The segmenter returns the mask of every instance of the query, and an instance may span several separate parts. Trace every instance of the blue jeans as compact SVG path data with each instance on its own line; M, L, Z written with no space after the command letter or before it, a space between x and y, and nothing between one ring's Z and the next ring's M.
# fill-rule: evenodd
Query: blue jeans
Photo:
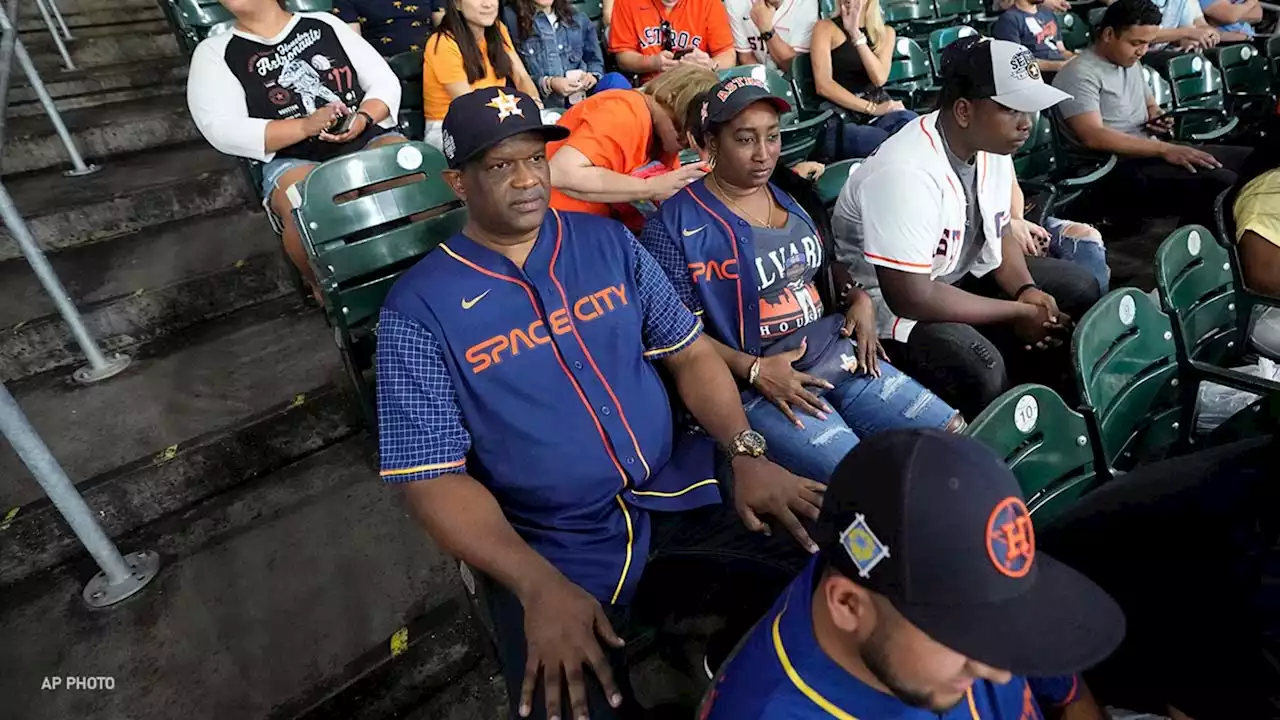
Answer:
M861 437L886 429L912 427L945 428L957 414L956 410L886 361L880 360L881 377L875 378L865 373L852 375L821 397L834 411L824 420L795 411L804 427L799 429L772 403L757 394L743 405L751 427L765 437L770 459L795 474L825 483L841 460L857 445Z
M1106 258L1106 252L1100 233L1091 226L1053 217L1047 217L1044 226L1052 236L1047 249L1048 257L1074 262L1087 270L1096 278L1102 295L1108 292L1110 276L1110 271ZM1073 232L1068 233L1069 227Z
M837 160L867 157L873 152L889 137L918 116L910 110L900 110L876 117L867 124L843 123L829 123L826 144L827 155ZM838 144L836 132L843 132L843 148Z

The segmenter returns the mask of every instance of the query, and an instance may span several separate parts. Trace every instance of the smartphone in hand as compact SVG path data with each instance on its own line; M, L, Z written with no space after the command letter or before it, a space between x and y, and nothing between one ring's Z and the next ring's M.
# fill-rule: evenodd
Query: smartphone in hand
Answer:
M1172 115L1165 113L1148 120L1144 127L1149 134L1157 136L1170 136L1173 134L1175 118Z
M349 112L346 115L336 118L332 124L326 129L326 133L333 135L341 135L350 130L356 116L355 112Z

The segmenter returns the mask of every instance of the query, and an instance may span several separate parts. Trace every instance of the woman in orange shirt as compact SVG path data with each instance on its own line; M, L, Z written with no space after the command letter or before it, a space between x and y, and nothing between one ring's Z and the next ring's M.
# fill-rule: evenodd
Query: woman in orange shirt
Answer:
M589 97L570 108L557 123L570 129L568 139L548 145L552 175L551 207L562 210L585 212L608 217L615 214L628 226L644 222L629 204L637 202L665 200L705 173L707 164L699 162L679 167L678 154L686 145L685 119L689 106L702 94L718 84L716 72L695 65L682 65L653 79L637 90L608 90Z
M423 95L426 124L425 141L438 148L442 147L441 125L452 99L480 88L512 85L536 100L539 93L517 53L504 25L498 21L499 3L495 0L449 0L445 6L443 23L427 38L424 56Z

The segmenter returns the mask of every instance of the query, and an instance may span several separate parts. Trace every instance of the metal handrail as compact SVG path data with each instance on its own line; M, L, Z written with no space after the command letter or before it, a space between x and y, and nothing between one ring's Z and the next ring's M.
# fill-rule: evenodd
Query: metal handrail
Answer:
M89 580L81 595L90 607L107 607L135 594L156 576L159 566L159 555L148 550L122 556L74 485L25 416L7 388L0 381L0 432L9 442L102 571ZM130 366L130 356L122 354L105 355L88 330L77 308L28 228L6 188L0 180L0 218L59 311L89 363L73 373L76 380L85 384L114 376ZM20 0L11 0L0 12L0 159L3 155L12 61L15 57L70 157L73 167L66 175L86 175L99 168L84 161L17 33ZM62 40L72 38L54 0L34 0L68 70L75 67ZM62 30L56 29L50 15L50 6Z

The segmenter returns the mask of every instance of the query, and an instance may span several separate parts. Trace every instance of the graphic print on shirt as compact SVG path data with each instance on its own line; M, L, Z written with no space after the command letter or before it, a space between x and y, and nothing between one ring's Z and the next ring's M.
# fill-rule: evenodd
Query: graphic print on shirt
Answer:
M822 302L816 287L816 278L823 262L822 245L811 235L806 235L798 242L791 240L770 246L763 233L757 230L756 247L756 268L760 301L760 335L762 340L777 339L821 318L823 313Z
M224 58L244 90L249 117L271 120L305 117L329 102L339 102L357 108L363 99L363 91L359 85L350 61L333 28L321 20L301 16L288 34L280 43L269 45L236 35L227 44Z

